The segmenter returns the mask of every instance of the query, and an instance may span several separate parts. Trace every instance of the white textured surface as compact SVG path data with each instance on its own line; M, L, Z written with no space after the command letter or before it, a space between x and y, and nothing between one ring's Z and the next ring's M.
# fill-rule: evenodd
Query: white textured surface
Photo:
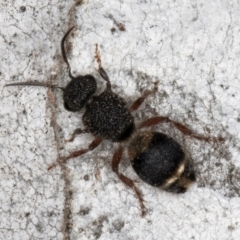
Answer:
M239 56L240 52L239 19L240 6L238 1L136 1L85 1L75 7L74 2L52 1L17 1L0 1L0 72L0 172L0 239L130 239L240 239L240 146L239 142L240 134L240 94ZM142 90L152 88L154 81L159 81L159 90L156 96L148 99L136 116L137 121L156 115L166 115L189 126L195 131L202 134L216 136L220 135L226 138L225 144L217 144L200 142L184 136L167 124L157 127L158 131L163 131L178 139L195 165L197 176L197 182L185 195L173 195L151 187L139 180L125 158L120 170L136 181L143 194L148 212L145 218L140 217L139 205L133 192L122 184L111 170L110 162L113 152L113 144L106 142L93 152L69 162L66 167L57 167L48 173L47 168L58 156L86 146L93 138L88 135L78 136L73 143L64 144L76 127L82 126L81 119L82 113L68 113L63 108L61 91L52 91L35 87L13 87L3 88L5 83L37 80L65 86L68 81L66 67L62 60L59 47L62 36L73 24L77 28L67 41L72 43L72 51L69 58L74 74L94 74L99 80L99 88L103 89L104 84L94 69L98 66L94 60L94 43L100 45L103 66L111 79L114 91L125 97L129 103L139 97ZM122 23L125 27L125 31L120 31L116 23Z

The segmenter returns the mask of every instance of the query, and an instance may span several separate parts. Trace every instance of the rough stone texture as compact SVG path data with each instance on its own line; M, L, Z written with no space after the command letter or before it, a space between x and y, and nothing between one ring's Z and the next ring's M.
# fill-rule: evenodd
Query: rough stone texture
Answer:
M240 135L239 54L240 50L239 21L240 6L238 1L156 1L97 1L25 1L0 1L0 94L0 229L0 239L129 239L158 239L162 236L167 239L239 239L240 233L240 183L239 139ZM178 141L195 165L197 182L185 195L177 196L152 187L139 180L126 158L119 169L125 174L138 181L137 185L143 193L148 212L145 218L141 218L138 202L133 192L122 184L111 170L110 162L114 145L106 141L93 152L58 167L49 172L45 169L59 156L63 156L76 149L84 148L94 139L87 134L77 137L74 142L65 144L64 140L70 137L75 128L83 126L81 119L83 112L69 113L64 109L61 91L34 87L3 87L5 83L35 80L65 86L69 80L66 66L60 55L60 41L65 32L74 24L77 28L68 38L68 55L74 76L81 74L92 74L97 79L100 90L106 86L95 70L97 64L94 60L95 43L99 44L103 66L110 78L114 91L126 99L129 104L137 98L142 90L152 88L155 81L159 81L159 89L155 96L148 99L143 107L134 115L139 122L151 116L162 115L181 122L200 134L226 137L226 141L221 144L200 142L184 136L167 123L153 129L167 133Z

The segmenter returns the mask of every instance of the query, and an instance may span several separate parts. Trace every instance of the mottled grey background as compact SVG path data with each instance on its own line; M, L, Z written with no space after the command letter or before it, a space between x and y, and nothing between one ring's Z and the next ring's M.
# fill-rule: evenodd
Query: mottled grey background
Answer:
M239 64L240 45L239 22L240 5L238 1L139 1L112 1L107 3L100 1L0 1L0 185L0 239L130 239L240 239L240 195L239 191L240 165L239 155L240 121L239 89L240 85ZM104 83L97 74L97 65L94 59L95 43L99 44L103 65L111 80L114 91L124 97L129 104L141 95L143 89L151 89L155 81L159 82L159 89L155 96L150 97L135 115L137 123L152 116L162 115L183 123L199 134L225 137L225 143L211 143L201 142L182 135L169 124L158 126L153 129L167 133L179 141L193 164L197 175L197 182L185 195L173 195L151 187L139 180L125 156L120 168L123 173L137 181L137 185L143 194L148 212L145 218L141 218L138 202L132 190L125 187L111 170L111 161L114 145L106 141L96 150L47 172L47 167L59 157L86 146L93 140L92 136L86 134L77 137L74 142L65 144L65 140L70 137L75 128L83 126L81 120L82 112L74 113L66 112L63 106L61 91L34 87L4 87L5 83L35 80L65 86L69 80L65 64L62 59L60 51L60 41L66 31L74 24L77 28L68 38L68 57L74 75L83 74L92 74L98 79L99 93L104 87Z

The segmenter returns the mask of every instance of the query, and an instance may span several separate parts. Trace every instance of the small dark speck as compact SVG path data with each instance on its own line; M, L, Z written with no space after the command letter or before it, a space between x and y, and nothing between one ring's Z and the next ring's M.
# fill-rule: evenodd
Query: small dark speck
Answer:
M28 211L25 215L25 217L29 217L30 215L30 213Z
M228 230L231 231L233 231L235 229L234 226L230 225L229 227L228 225Z
M113 33L117 30L114 28L115 27L111 28L111 32Z
M99 218L92 222L93 225L98 226L103 226L103 222L108 222L108 218L105 216L100 216Z
M102 231L100 230L96 230L98 231L95 231L93 235L94 235L95 239L99 239L101 237Z
M84 2L82 0L78 0L77 2L76 0L75 6L78 6L82 4Z
M116 221L112 223L113 226L116 231L117 229L118 233L124 226L124 222L120 220L116 220Z
M72 197L73 193L72 189L71 191L70 189L69 192L68 192L70 197Z
M125 26L121 23L120 24L119 22L118 27L120 31L125 31Z
M222 166L222 164L220 163L215 163L215 166L220 167L218 166Z
M52 211L48 213L48 216L51 217L55 215L54 211Z
M37 232L43 233L44 232L44 228L41 224L37 223L39 224L36 224L36 229L39 231Z
M90 210L89 208L84 208L86 209L81 209L79 212L79 214L83 216L88 214Z
M21 112L25 115L27 114L25 113L27 113L25 109Z
M25 6L21 6L20 9L21 12L25 12L26 11L26 7Z
M85 181L88 181L89 179L89 175L86 175L83 177Z

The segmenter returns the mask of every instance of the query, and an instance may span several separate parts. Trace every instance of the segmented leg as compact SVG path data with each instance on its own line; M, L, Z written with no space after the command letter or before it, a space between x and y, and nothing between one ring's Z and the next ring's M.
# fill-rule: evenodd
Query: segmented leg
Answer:
M167 122L172 123L174 126L175 127L184 134L197 139L200 140L209 141L213 141L215 142L224 140L224 138L220 137L209 137L202 135L194 133L194 132L184 125L176 121L172 120L167 117L159 116L155 117L153 117L147 120L146 120L140 124L140 128L149 127L162 123Z
M135 185L133 181L134 180L132 180L120 173L119 173L118 169L121 159L123 151L123 150L122 146L119 146L119 147L115 152L112 159L112 169L118 176L121 181L126 185L131 188L132 188L136 195L138 199L140 204L142 217L146 214L146 210L145 206L143 202L144 201L142 195L139 190Z
M70 139L64 141L67 142L71 142L75 139L76 135L83 134L84 133L88 133L90 132L86 129L83 130L79 128L77 129L75 129Z
M106 72L102 67L101 64L101 60L100 51L98 49L98 44L96 44L95 53L95 58L99 66L99 67L98 71L101 76L107 83L107 90L111 90L111 83L108 76Z
M151 91L152 90L147 90L143 92L143 95L133 102L129 110L130 110L130 112L136 111L141 105L145 100L148 97L153 94L158 90L158 86L157 85L158 83L156 82L153 90Z
M102 138L96 138L89 144L88 148L79 150L71 153L69 156L60 158L59 161L60 162L62 163L65 162L70 159L75 158L88 152L93 150L101 144L102 140ZM48 170L50 170L58 165L58 162L56 162L54 163L48 167Z

